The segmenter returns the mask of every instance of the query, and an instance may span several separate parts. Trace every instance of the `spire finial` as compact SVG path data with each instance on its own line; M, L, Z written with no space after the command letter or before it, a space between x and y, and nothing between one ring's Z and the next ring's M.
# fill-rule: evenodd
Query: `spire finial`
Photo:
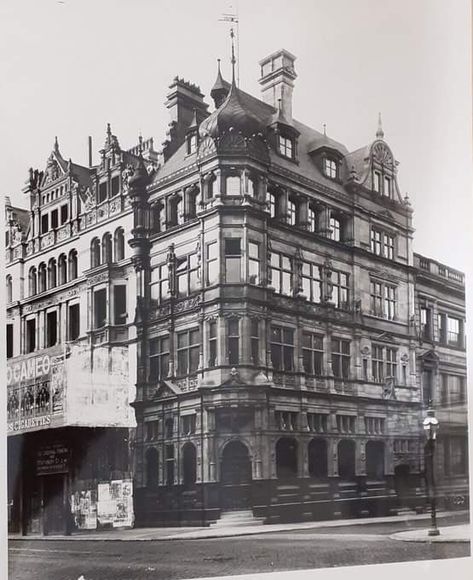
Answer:
M54 151L57 153L59 150L58 138L59 137L55 136L54 147Z
M218 67L218 73L221 74L221 59L219 58L217 59Z
M235 84L235 62L236 64L234 45L234 33L233 26L230 30L231 43L232 49L232 55L231 59L232 71L232 84Z
M326 129L326 123L323 123L323 128L324 136L327 136Z
M143 139L141 129L139 131L139 143L138 145L139 149L139 153L141 156L143 149Z
M378 119L378 128L376 133L376 137L379 139L383 139L384 137L384 133L382 125L382 121L381 112L379 112Z
M111 127L110 123L107 123L107 140L109 144L111 141Z

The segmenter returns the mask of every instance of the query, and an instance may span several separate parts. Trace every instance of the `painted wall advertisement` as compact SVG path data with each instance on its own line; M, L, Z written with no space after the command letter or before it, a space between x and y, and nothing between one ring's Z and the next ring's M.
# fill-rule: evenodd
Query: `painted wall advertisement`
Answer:
M134 522L133 503L133 485L132 480L114 480L110 482L99 483L96 489L81 491L76 491L71 497L71 509L77 529L85 530L90 529L95 529L99 526L126 527L132 527Z

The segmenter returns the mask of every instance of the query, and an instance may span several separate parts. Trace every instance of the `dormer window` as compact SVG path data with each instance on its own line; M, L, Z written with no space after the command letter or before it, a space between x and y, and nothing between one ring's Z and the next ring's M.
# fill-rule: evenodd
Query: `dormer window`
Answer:
M381 193L381 174L379 171L375 171L374 173L373 182L373 187L375 192Z
M107 182L103 182L99 184L99 188L98 203L100 203L104 202L107 198Z
M392 186L391 180L388 176L384 176L384 192L383 190L384 195L391 198L391 184Z
M327 177L331 179L337 179L338 175L338 165L336 160L332 158L326 157L324 160L324 172Z
M187 153L190 154L194 153L197 149L197 135L196 133L192 133L188 138L187 143Z
M293 140L290 138L279 134L279 153L283 156L289 159L294 159L294 151Z

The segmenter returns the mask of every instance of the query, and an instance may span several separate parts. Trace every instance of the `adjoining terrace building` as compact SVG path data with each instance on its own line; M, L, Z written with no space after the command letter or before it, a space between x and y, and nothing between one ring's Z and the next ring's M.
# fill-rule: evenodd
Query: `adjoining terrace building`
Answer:
M128 399L120 399L126 419L120 426L100 423L83 432L115 434L128 461L117 479L127 481L133 471L134 516L138 525L216 521L225 510L247 509L269 521L390 513L402 507L424 507L422 421L428 405L455 407L441 419L439 466L449 503L467 502L466 429L466 380L464 340L464 275L413 253L412 207L399 188L396 162L380 123L374 141L354 151L296 120L292 113L292 94L296 77L293 55L283 49L261 61L261 100L223 79L220 69L211 95L215 107L211 114L199 87L175 77L167 101L172 120L161 154L156 154L150 141L124 153L109 131L100 165L85 168L61 162L80 181L78 203L70 209L71 233L64 244L78 244L79 266L80 332L67 347L67 294L61 295L60 361L71 364L68 354L75 346L89 362L86 371L95 383L94 353L117 351L127 362ZM43 251L42 211L32 194L31 213L13 209L23 231L20 256L11 241L9 271L18 270L8 308L13 361L28 354L28 300L42 313L44 285L36 288L39 296L26 292L31 267L39 281L41 261L47 267L50 256ZM52 326L46 311L35 330L44 336ZM69 396L81 391L72 371L67 374ZM33 174L29 188L43 196L46 188ZM59 226L55 221L52 247L57 254ZM11 391L27 388L21 378L8 387ZM48 342L34 342L34 352L41 355ZM123 251L116 259L116 228L122 228L118 245ZM130 419L128 403L134 406L136 432ZM105 472L91 484L116 478ZM51 424L32 427L56 434ZM33 449L33 440L22 441L26 449ZM80 429L80 420L68 429Z

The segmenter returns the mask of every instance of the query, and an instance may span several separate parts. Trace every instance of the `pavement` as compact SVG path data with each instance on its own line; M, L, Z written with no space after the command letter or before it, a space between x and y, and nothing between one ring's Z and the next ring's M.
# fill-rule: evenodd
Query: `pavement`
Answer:
M162 541L204 539L256 535L278 532L334 528L341 527L380 524L404 523L408 528L411 522L422 520L430 523L430 514L413 514L409 513L395 516L362 518L357 519L302 522L279 524L270 524L229 526L191 527L166 527L120 529L97 532L77 532L69 536L58 535L38 536L23 536L15 534L9 535L9 540L46 540L55 541L59 540L74 541ZM439 536L427 536L427 528L411 530L394 534L390 537L397 540L412 542L470 542L470 525L466 524L442 528L442 518L463 515L468 516L469 511L459 511L441 512L436 515L441 532Z

